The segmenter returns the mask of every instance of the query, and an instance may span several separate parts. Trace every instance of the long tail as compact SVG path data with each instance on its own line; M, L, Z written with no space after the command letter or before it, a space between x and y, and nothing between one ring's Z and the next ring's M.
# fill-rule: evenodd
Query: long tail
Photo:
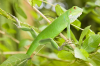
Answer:
M34 51L39 45L39 41L35 39L31 44L31 45L28 50L26 54L30 55L31 57L31 55Z

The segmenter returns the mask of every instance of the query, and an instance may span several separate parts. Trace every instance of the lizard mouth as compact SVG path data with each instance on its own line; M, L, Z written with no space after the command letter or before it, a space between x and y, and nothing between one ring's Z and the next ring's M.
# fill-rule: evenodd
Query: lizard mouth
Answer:
M69 15L70 23L74 22L82 13L82 12L75 15Z

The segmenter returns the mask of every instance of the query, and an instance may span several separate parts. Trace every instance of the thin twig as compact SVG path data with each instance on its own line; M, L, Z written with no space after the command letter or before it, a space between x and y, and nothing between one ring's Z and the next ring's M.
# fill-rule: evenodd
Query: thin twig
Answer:
M70 24L73 26L81 30L85 30L73 24Z
M60 61L65 62L70 62L68 61L56 58L52 58L39 53L36 55L38 56L49 59ZM19 53L23 54L22 53L25 54L26 54L26 51L18 51L20 52L16 51L14 52L0 52L0 54L6 54L4 55L11 54L21 54ZM35 52L32 54L35 55L37 53Z
M11 36L7 34L3 31L0 30L0 33L7 36L8 37L14 41L18 44L19 44L19 41ZM24 48L27 49L29 48L25 46Z
M19 41L11 36L7 34L3 31L0 30L0 33L4 35L5 35L10 38L14 41L19 44Z
M4 55L9 54L17 54L21 53L25 54L27 52L25 51L15 51L13 52L0 52L0 54L6 54Z
M43 0L39 0L50 5L55 7L56 6Z
M33 6L33 9L38 13L49 23L51 23L51 21L46 18L38 9Z

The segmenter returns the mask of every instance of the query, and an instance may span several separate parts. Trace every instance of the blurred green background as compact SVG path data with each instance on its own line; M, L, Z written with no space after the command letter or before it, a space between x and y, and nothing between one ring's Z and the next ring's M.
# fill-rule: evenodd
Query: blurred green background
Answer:
M91 30L92 30L96 33L100 32L100 1L98 0L44 0L54 5L58 4L65 8L66 9L68 9L72 7L73 6L77 6L83 8L84 10L82 14L78 19L80 20L81 24L81 28L85 28L86 26L91 25ZM13 51L20 51L27 50L22 47L19 47L19 45L17 45L25 42L25 44L29 44L33 39L29 33L21 30L16 27L11 20L8 19L0 15L0 52ZM30 5L23 0L0 0L0 8L1 8L7 12L8 13L10 13L14 15L19 18L19 19L21 22L25 22L32 26L37 27L35 28L40 28L37 30L41 30L47 25L44 25L48 23L39 15L39 14L34 11ZM43 2L41 6L39 7L36 5L35 5L44 15L52 20L57 17L58 17L55 11L55 7L52 6L48 4ZM35 57L34 59L37 61L32 62L36 65L39 66L40 64L40 66L44 65L42 66L47 66L48 63L48 66L52 66L56 65L54 66L60 65L58 66L62 65L62 66L67 63L63 62L61 62L54 60L47 59L42 57ZM53 48L49 45L45 47L47 47L48 48L44 48L41 50L40 54L41 53L52 56L56 54L51 53L54 52L56 53L58 51L53 50ZM25 17L21 16L16 10L15 5L17 2L23 10L27 16ZM81 31L82 30L77 30L73 27L71 25L71 28L77 39L79 39L79 38ZM0 64L8 58L11 54L4 54L6 55L0 54ZM78 63L78 64L83 63L85 64L85 62L80 61L80 63ZM39 46L38 50L40 48ZM45 51L41 51L43 50L45 50ZM37 60L38 58L40 60ZM77 65L77 62L75 64ZM76 65L71 65L74 66Z

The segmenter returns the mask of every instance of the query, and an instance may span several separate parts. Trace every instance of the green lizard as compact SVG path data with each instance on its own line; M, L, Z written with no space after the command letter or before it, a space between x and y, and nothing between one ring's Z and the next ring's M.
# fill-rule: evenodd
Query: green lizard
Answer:
M35 49L39 46L40 43L38 43L42 40L48 39L46 40L51 39L51 41L52 43L51 43L55 48L59 50L59 46L54 42L53 41L52 39L54 38L67 27L68 21L70 23L75 21L82 13L83 10L80 8L76 6L73 6L72 8L68 10L56 19L46 28L38 35L32 43L30 47L27 52L28 55L31 55ZM53 42L55 44L52 44Z
M58 50L60 50L60 47L58 45L53 39L54 38L68 26L68 28L70 28L69 24L73 22L81 15L83 10L80 8L76 6L73 6L73 7L65 12L56 19L46 28L38 35L32 43L27 52L28 55L31 55L34 51L39 45L40 44L44 44L48 42L52 42L51 43L55 49L56 48ZM27 30L25 31L32 31L29 29ZM15 18L15 19L17 22L19 21ZM20 28L21 28L20 24L18 23Z

